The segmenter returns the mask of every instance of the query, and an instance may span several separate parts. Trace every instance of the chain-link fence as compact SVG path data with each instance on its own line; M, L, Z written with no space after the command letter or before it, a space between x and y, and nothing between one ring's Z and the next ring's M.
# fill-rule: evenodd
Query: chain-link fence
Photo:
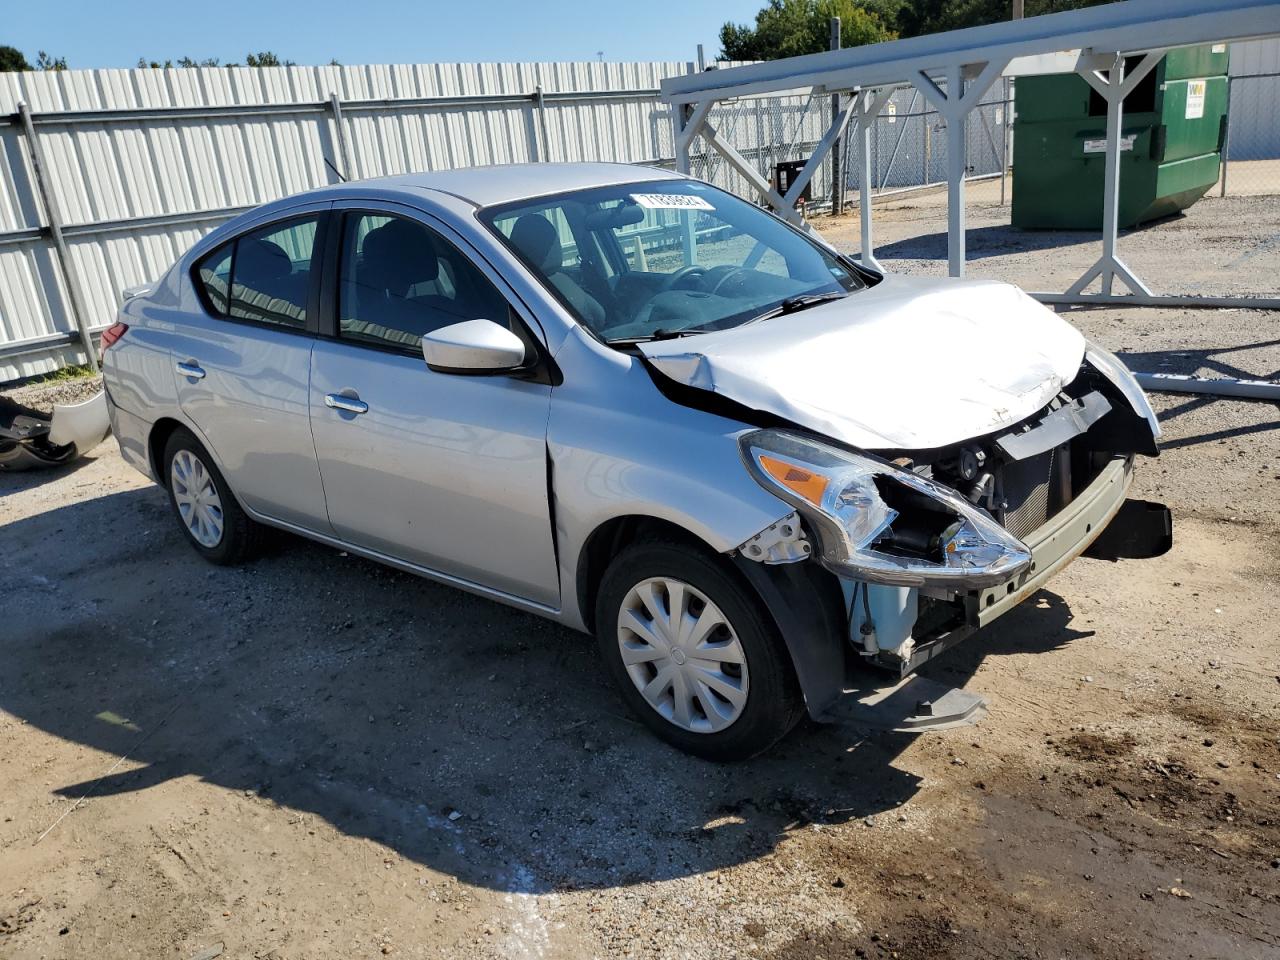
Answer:
M1233 76L1229 80L1226 135L1224 142L1222 173L1218 186L1210 193L1219 197L1272 195L1280 194L1280 128L1275 121L1277 109L1280 105L1280 72Z

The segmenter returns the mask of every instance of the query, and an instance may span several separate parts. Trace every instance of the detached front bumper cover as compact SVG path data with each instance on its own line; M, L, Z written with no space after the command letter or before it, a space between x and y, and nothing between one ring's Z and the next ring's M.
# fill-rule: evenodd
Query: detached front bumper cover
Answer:
M743 459L750 473L763 486L793 506L813 525L820 543L820 562L837 575L879 584L913 587L929 586L959 591L985 588L1011 580L1026 571L1032 562L1030 550L981 509L946 487L874 457L850 452L786 430L760 430L743 435L739 440Z

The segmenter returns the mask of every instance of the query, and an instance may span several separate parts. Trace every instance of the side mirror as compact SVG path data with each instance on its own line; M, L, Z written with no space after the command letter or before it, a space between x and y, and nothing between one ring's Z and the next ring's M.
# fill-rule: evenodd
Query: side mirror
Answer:
M445 326L422 336L422 350L427 366L435 372L459 374L496 374L511 371L521 367L526 361L526 348L524 342L506 327L485 319L476 319Z

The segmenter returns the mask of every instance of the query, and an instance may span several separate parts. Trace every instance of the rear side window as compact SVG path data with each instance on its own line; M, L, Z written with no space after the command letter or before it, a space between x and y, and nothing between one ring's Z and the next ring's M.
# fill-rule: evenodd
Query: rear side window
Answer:
M242 236L205 257L199 264L198 274L210 307L220 316L304 330L307 325L307 304L311 283L311 272L318 220L313 217L269 226Z

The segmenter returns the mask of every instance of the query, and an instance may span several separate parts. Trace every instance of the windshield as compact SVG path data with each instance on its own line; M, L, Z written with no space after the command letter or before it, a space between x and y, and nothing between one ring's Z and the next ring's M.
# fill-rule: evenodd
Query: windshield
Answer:
M590 189L484 210L479 215L580 321L607 342L634 341L727 329L819 299L841 296L865 286L856 274L825 249L759 208L704 183L691 180L663 180Z

